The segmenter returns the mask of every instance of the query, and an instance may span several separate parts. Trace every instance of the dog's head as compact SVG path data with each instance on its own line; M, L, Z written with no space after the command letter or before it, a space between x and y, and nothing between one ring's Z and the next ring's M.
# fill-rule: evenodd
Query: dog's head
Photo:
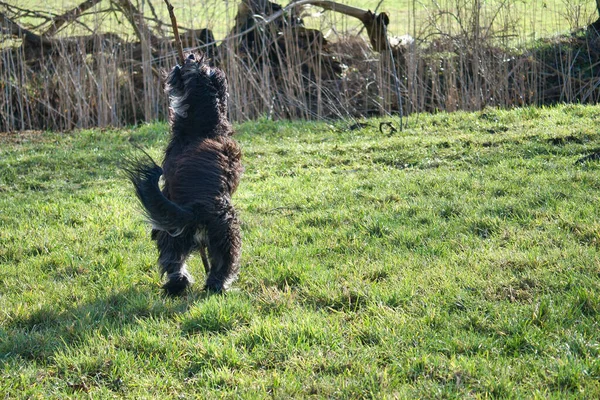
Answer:
M208 64L204 55L189 54L185 60L183 66L177 65L169 72L166 78L166 85L165 90L169 97L172 116L173 120L190 118L207 123L217 123L227 117L227 104L228 92L225 74L219 69Z

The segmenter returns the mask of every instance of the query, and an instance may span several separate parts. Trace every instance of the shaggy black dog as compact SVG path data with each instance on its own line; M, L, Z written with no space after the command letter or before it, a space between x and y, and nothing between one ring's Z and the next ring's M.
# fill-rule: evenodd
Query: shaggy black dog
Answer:
M171 138L165 153L162 169L147 155L130 163L124 169L135 187L137 195L153 228L152 237L157 244L162 275L167 274L167 281L163 287L168 295L178 295L194 281L186 268L186 260L193 251L200 251L207 275L205 289L219 292L227 289L238 275L241 244L239 221L231 201L231 197L238 185L243 168L241 164L241 150L231 137L233 130L227 119L227 85L224 73L220 70L209 66L203 56L192 55L185 60L183 67L175 66L166 77L166 91L170 100ZM160 189L159 180L162 175L165 185Z

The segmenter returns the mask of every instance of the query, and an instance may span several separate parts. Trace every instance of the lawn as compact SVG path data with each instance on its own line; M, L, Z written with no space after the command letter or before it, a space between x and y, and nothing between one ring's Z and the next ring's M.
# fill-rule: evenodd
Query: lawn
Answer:
M410 116L408 128L392 135L379 133L377 119L361 130L348 130L349 123L280 122L258 121L236 126L246 169L234 201L241 214L243 237L242 272L231 293L210 296L201 291L204 270L199 257L191 258L190 269L199 282L182 298L166 298L161 294L155 250L128 181L118 167L120 158L140 144L158 158L165 145L167 126L161 123L118 131L92 130L69 133L31 132L0 136L0 398L124 397L129 398L304 398L490 398L600 398L600 258L600 162L575 162L600 148L600 107L569 105L556 107Z

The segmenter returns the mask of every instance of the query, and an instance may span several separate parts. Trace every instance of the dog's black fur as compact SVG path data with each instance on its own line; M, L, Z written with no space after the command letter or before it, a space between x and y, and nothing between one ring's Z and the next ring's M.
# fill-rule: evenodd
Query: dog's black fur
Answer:
M184 262L193 251L200 251L207 272L206 289L219 292L228 288L238 275L241 244L239 221L231 199L238 185L243 168L241 164L241 150L232 138L233 130L227 119L227 85L225 75L221 70L209 66L204 57L191 54L185 61L183 66L175 66L166 77L166 91L170 100L171 138L165 153L162 169L148 155L130 163L124 168L135 187L136 193L153 228L152 237L157 243L162 274L167 274L167 281L163 287L168 295L179 295L193 282ZM163 175L164 185L160 190L159 180Z

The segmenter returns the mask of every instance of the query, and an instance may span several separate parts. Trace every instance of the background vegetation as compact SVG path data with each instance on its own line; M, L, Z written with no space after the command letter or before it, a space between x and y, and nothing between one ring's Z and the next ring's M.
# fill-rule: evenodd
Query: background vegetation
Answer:
M137 143L158 157L165 145L167 127L162 123L121 130L86 130L69 134L35 133L4 134L0 140L0 393L4 398L86 396L97 398L207 397L464 398L600 398L599 316L600 308L598 123L600 111L596 106L565 105L552 108L485 109L479 112L413 116L403 133L381 134L374 119L363 129L349 130L347 123L284 122L258 121L237 126L247 169L235 201L243 222L244 244L240 279L228 295L207 297L197 284L184 298L169 299L161 296L154 248L128 182L118 171L119 160ZM202 281L201 260L191 259L191 271Z
M580 0L485 0L397 1L355 0L346 3L389 13L390 48L375 51L366 37L364 26L356 19L315 7L303 8L265 25L261 22L273 15L273 9L259 8L244 26L258 26L253 33L240 36L235 24L239 2L215 0L173 0L183 32L188 33L187 49L208 50L218 65L228 74L231 88L231 119L241 121L263 117L271 119L308 119L327 120L431 111L480 110L488 106L509 107L567 102L594 103L600 98L600 41L595 26L590 25L597 17L595 2ZM67 130L77 128L133 125L166 117L167 104L162 92L161 72L176 64L165 7L159 0L105 0L54 32L51 20L80 1L11 1L0 3L0 83L0 131L31 129ZM212 29L216 43L208 46L204 28ZM24 28L39 37L23 42ZM244 0L248 3L265 3L260 0Z
M480 2L483 14L490 15L499 9L510 13L510 17L515 21L513 34L517 41L523 41L534 38L543 38L565 33L584 26L598 18L595 1L591 0L529 0L511 1L488 0ZM338 2L365 9L384 11L390 15L389 31L394 36L409 34L418 37L420 31L427 31L429 23L438 10L450 10L469 9L475 2L463 0L420 1L414 0L342 0ZM215 39L223 39L234 24L235 13L241 0L172 0L171 2L178 11L178 20L183 27L198 29L204 27L210 28L215 34ZM308 25L319 29L334 26L338 32L355 33L363 27L359 21L329 12L321 12L321 8L313 7L305 15ZM49 13L61 14L82 2L79 0L52 0L45 2L31 0L13 1L5 1L6 5L38 10ZM101 14L99 29L133 36L133 30L113 13ZM140 1L139 5L148 17L153 17L152 8L162 22L168 25L169 19L167 11L162 1L155 0L147 2ZM101 0L97 7L93 9L94 13L82 19L93 26L95 15L98 11L110 8L110 1ZM75 24L64 28L63 35L83 34L87 31ZM43 19L30 15L27 19L32 23L43 23ZM291 1L274 1L284 7Z

